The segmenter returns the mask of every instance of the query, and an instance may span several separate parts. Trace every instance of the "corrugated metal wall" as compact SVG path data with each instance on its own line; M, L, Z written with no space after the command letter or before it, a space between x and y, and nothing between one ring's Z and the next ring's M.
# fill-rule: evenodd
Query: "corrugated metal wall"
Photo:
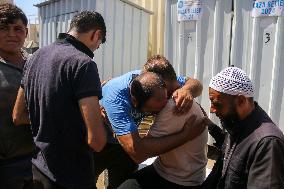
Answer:
M59 32L67 32L72 17L78 12L84 10L95 10L101 13L105 19L107 30L107 42L98 49L95 53L94 59L98 66L101 79L106 79L109 77L114 77L131 70L141 68L147 59L148 38L149 22L149 16L153 13L126 0L52 0L48 0L36 5L39 7L40 29L40 46L45 46L55 41Z
M208 87L211 76L214 75L229 64L229 53L230 46L232 14L231 10L232 4L230 0L204 0L203 11L204 9L202 19L198 21L180 22L177 21L177 0L166 0L166 19L165 42L165 55L172 63L178 75L187 75L196 78L202 82L204 87L203 94L197 100L204 108L208 113L210 104L208 93ZM212 116L212 118L217 124L218 118Z
M284 17L264 17L254 18L251 16L252 4L253 0L234 0L235 14L233 25L233 32L231 57L232 63L238 67L242 67L250 76L254 83L255 89L255 97L262 108L266 110L274 122L278 124L280 128L284 131L284 54Z
M243 69L249 74L255 85L255 98L271 117L276 124L284 131L284 73L284 54L284 38L283 34L284 26L284 17L272 17L252 18L251 13L253 0L203 0L203 15L200 21L177 22L177 0L167 0L165 8L166 19L165 42L165 54L173 64L178 74L192 76L203 82L204 87L204 91L202 95L198 100L209 113L210 102L208 96L208 87L211 77L229 65L234 65ZM218 120L215 116L210 115L217 124Z
M163 54L164 52L164 32L165 8L165 0L129 0L147 9L152 11L154 14L150 16L149 37L148 56L150 57L156 54Z

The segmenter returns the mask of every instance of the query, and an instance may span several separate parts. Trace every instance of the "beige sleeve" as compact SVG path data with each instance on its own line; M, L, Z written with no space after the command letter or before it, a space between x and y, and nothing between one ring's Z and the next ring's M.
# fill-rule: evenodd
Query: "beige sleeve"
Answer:
M176 133L182 130L183 127L186 121L190 116L194 114L197 115L197 119L198 119L204 116L198 104L194 101L192 106L188 113L178 116L173 114L173 110L175 106L175 102L171 99L170 99L167 104L161 112L157 115L155 120L153 124L150 128L148 134L149 134L154 137L157 137L164 136Z
M179 132L182 129L186 119L187 116L188 118L188 113L184 115L178 116L174 115L173 112L175 105L174 101L171 99L170 99L167 104L161 112L157 115L155 120L148 133L149 134L154 137L166 136L167 135Z

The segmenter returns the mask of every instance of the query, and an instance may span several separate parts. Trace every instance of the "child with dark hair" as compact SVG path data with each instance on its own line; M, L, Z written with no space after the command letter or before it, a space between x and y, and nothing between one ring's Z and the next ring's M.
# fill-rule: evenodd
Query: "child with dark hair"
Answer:
M32 181L32 167L31 160L35 148L34 145L31 131L29 127L16 127L13 123L12 116L12 112L20 82L22 75L22 69L28 56L22 51L23 44L27 35L27 18L21 9L14 5L5 3L6 4L0 4L0 163L0 188L5 188L19 189L31 187Z
M5 4L0 4L0 23L3 24L11 24L15 22L16 20L20 19L25 26L27 26L28 22L27 18L23 11L21 9L14 5L7 3L3 3Z

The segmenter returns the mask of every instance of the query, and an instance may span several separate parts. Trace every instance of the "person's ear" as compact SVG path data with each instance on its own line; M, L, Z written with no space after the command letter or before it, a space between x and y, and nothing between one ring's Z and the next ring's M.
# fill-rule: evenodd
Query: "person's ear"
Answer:
M134 108L137 108L139 106L139 102L137 100L134 96L130 94L131 101Z
M91 36L91 41L94 41L96 36L96 30L95 30L91 31L91 33L90 38Z
M131 101L135 109L136 108L138 107L138 102L134 96L132 94L131 97Z
M246 104L247 98L246 97L242 95L238 95L237 98L237 105L240 106L244 106Z
M96 40L96 41L100 40L101 34L101 30L94 30L92 33L92 40Z

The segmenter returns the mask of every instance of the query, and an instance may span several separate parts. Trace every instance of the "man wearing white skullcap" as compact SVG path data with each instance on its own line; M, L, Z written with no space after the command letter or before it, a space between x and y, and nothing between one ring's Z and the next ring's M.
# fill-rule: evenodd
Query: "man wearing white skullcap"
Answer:
M283 134L266 113L253 99L254 94L253 85L251 81L244 71L236 67L227 67L211 79L209 86L209 96L211 103L210 112L215 114L220 119L222 127L227 131L223 145L222 152L220 159L222 161L219 168L219 177L215 187L211 183L209 188L228 189L253 188L262 189L275 188L284 189L284 138ZM209 130L218 126L210 125Z

